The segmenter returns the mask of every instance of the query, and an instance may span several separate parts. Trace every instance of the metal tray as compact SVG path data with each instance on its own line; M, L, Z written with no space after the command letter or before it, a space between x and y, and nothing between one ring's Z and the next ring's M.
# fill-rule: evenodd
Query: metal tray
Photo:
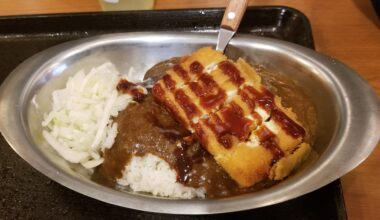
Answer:
M147 213L118 207L103 203L77 194L51 181L33 169L14 153L10 150L2 136L0 142L0 158L2 162L0 166L0 173L2 180L0 184L2 197L0 209L0 216L7 218L51 218L59 216L65 218L124 218L128 217L145 219L150 218L157 218L164 219L171 218L182 219L201 218L199 219L234 217L254 217L260 219L277 219L281 218L302 219L345 219L346 215L339 181L334 182L326 187L304 196L284 203L264 208L230 214L206 216L178 216ZM190 10L139 12L124 12L58 15L51 15L20 17L8 17L0 18L0 81L4 79L14 67L24 59L41 50L64 41L100 34L118 32L163 30L215 32L224 11L218 9L208 10ZM240 32L272 37L289 41L310 47L314 47L309 23L304 15L293 9L281 7L257 7L248 9L247 13L243 20Z

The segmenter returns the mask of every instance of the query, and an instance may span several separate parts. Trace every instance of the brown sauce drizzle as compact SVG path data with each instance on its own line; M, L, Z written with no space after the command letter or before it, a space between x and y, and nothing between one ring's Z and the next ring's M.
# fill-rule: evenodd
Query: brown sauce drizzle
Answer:
M276 137L270 130L263 126L257 131L257 135L259 138L261 144L272 153L273 157L271 165L272 165L278 161L278 160L284 156L284 154L283 152L278 145L276 139Z
M170 75L167 74L163 76L163 81L165 85L168 89L172 91L174 90L176 86L176 82L172 79Z
M230 149L232 147L233 143L233 137L232 135L227 133L228 134L225 134L219 137L218 140L226 149Z
M219 90L216 95L210 95L206 97L201 98L201 102L200 103L204 108L211 109L218 106L222 105L222 104L226 98L226 95L224 91L223 90Z
M187 117L191 120L195 115L199 114L199 111L197 107L190 99L185 93L184 91L179 89L175 93L175 99L183 110L184 110Z
M183 69L181 65L177 64L173 66L173 71L178 75L186 82L190 81L190 77L187 71Z
M210 109L219 106L224 103L225 98L226 100L226 95L224 90L220 88L211 76L204 74L199 78L198 82L193 82L189 83L189 86L192 91L200 98L200 105L205 108Z
M207 126L211 128L220 143L227 149L232 148L233 137L238 138L241 142L247 139L250 133L250 127L252 122L244 117L243 112L240 106L239 106L232 101L229 106L224 108L220 110L220 113L223 118L223 121L217 114L213 114L205 121Z
M164 97L165 92L161 86L161 85L157 83L157 84L154 85L152 89L152 93L154 97L162 102Z
M199 84L201 83L195 82L191 82L188 84L190 89L194 92L196 96L201 97L203 97L205 94L204 88Z
M225 108L223 108L220 112L223 117L224 121L225 124L231 134L239 138L239 140L243 141L247 139L251 130L249 128L252 123L253 122L244 117L243 112L243 111L240 106L239 106L233 102L231 102L229 107Z
M295 138L303 137L305 136L305 132L304 128L299 125L292 120L284 113L278 109L274 109L271 113L271 119L272 119L280 124L280 125L286 132L288 134Z
M190 71L193 73L200 74L202 73L204 68L201 63L197 62L199 61L195 61L191 63L189 67Z
M116 88L117 88L118 91L121 92L125 93L132 89L136 87L136 84L132 83L125 79L121 79L118 83Z
M275 107L274 96L271 92L263 87L262 88L263 91L261 92L257 91L257 90L250 86L246 86L242 89L244 90L249 94L246 98L252 103L252 102L257 103L260 107L264 108L267 112L271 112ZM255 105L249 104L250 107L253 112Z
M180 117L179 116L175 107L169 104L168 103L165 99L165 92L161 85L157 83L157 84L154 85L151 91L153 96L156 100L158 102L164 105L165 106L167 111L171 112L173 117L179 122L183 124L184 124L188 123L185 121Z
M140 88L135 84L125 79L121 79L118 83L116 87L119 92L125 94L130 94L133 98L133 100L137 102L141 102L145 97L146 95L143 90L144 89Z
M244 77L243 79L240 75L240 72L231 62L227 61L223 61L219 63L218 66L222 71L223 73L229 77L232 82L238 86L239 86L244 83Z
M227 149L231 148L232 146L232 144L231 135L229 131L229 127L224 123L223 122L218 115L214 114L213 113L210 117L205 120L205 124L211 129L217 138L219 143L220 143Z
M238 91L238 95L240 95L243 101L247 104L249 108L251 113L255 113L255 107L256 105L255 100L254 98L250 98L246 91L244 90L239 89Z
M306 132L305 132L304 128L299 125L295 122L279 109L275 105L274 96L268 89L262 88L263 92L259 92L250 86L246 86L242 89L249 92L253 98L248 95L247 96L245 92L241 92L243 99L251 109L253 111L255 105L251 103L256 103L267 111L271 114L271 119L277 122L286 133L295 138L304 137Z

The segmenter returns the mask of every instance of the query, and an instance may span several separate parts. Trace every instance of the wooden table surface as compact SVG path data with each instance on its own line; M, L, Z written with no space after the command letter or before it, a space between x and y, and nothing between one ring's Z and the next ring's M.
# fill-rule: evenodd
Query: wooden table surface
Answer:
M311 23L315 42L316 50L336 58L347 64L360 73L375 89L378 96L380 95L380 22L373 9L369 0L337 0L331 1L309 0L251 0L249 5L284 5L298 9L308 17ZM365 162L342 178L345 200L349 219L379 219L380 197L380 150L379 145ZM34 1L0 0L0 16L12 15L48 13L81 12L101 11L100 3L96 0L42 0ZM224 7L226 0L156 0L154 4L155 9Z

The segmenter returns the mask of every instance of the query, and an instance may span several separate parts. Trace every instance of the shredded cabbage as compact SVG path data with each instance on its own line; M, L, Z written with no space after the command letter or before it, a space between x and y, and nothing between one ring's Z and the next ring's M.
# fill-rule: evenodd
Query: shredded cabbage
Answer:
M113 145L117 132L117 123L112 121L112 118L117 116L120 111L126 108L129 103L133 101L132 96L128 94L119 94L116 88L117 84L121 78L120 74L112 63L107 62L99 66L95 67L87 74L82 70L69 78L64 89L56 90L52 93L52 111L44 115L44 121L41 123L44 128L42 133L47 142L66 160L72 163L79 163L86 168L90 169L99 165L103 162L102 151L109 148Z

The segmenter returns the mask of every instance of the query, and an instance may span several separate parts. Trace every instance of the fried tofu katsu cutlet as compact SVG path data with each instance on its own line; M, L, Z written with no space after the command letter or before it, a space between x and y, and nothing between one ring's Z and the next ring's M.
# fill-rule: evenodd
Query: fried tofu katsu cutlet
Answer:
M286 108L282 105L280 96L275 95L262 85L261 78L252 67L241 58L234 62L221 53L207 47L200 49L189 56L182 57L179 64L174 65L153 87L152 93L156 100L167 108L173 117L194 135L202 145L214 158L217 163L242 187L249 187L265 179L280 180L284 178L309 155L311 148L304 140L306 133L304 128L291 108Z

